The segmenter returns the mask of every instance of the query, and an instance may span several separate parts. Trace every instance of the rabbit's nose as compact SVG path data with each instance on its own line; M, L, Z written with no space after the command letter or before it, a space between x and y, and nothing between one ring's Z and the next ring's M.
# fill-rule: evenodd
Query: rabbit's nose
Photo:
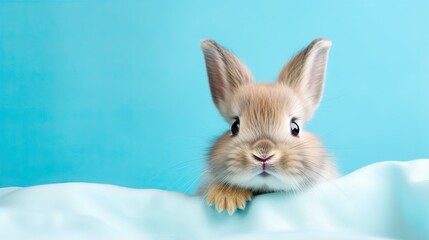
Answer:
M252 153L254 157L256 160L265 162L266 161L272 157L274 155L273 152L275 146L273 142L267 139L263 139L259 140L252 145Z
M254 159L256 159L258 161L265 162L267 161L275 155L273 154L267 157L261 157L254 154L253 155Z

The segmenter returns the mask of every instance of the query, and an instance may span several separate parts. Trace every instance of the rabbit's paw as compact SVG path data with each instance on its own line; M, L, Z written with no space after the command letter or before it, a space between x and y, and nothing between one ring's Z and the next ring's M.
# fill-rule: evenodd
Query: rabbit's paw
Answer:
M246 189L238 187L226 185L222 185L214 184L209 187L207 194L207 203L210 205L214 205L217 211L220 212L226 210L230 216L238 209L244 209L246 205L246 202L252 198L253 194L251 190Z

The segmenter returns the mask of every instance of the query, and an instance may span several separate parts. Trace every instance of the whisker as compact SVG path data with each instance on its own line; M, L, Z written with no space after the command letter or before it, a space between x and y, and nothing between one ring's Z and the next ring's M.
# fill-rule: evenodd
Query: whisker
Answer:
M188 192L188 191L193 184L198 180L203 177L203 174L200 174L193 178L192 177L190 183L189 181L185 184L187 184L187 186L184 191L184 192Z

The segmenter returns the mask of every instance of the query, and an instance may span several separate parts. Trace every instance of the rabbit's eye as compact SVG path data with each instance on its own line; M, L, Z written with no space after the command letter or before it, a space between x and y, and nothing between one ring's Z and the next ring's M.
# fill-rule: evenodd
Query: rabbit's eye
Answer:
M299 135L299 131L300 131L298 124L295 121L295 119L292 119L290 124L291 132L292 135L297 137Z
M236 136L238 134L240 126L240 121L238 117L236 117L234 122L231 127L231 132L233 136Z

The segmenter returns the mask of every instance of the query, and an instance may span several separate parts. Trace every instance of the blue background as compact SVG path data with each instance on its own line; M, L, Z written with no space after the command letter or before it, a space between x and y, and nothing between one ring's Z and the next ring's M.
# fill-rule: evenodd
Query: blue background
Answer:
M56 182L77 181L111 183L129 187L158 188L192 193L199 183L207 149L215 137L230 127L219 116L211 100L203 58L199 45L201 39L212 38L233 51L247 64L258 80L271 81L275 79L284 63L315 38L322 36L333 41L328 67L326 90L321 106L307 128L319 135L333 154L343 173L347 173L365 165L382 160L407 160L429 156L429 1L259 1L225 1L185 1L181 3L170 1L0 1L0 186L24 186Z

